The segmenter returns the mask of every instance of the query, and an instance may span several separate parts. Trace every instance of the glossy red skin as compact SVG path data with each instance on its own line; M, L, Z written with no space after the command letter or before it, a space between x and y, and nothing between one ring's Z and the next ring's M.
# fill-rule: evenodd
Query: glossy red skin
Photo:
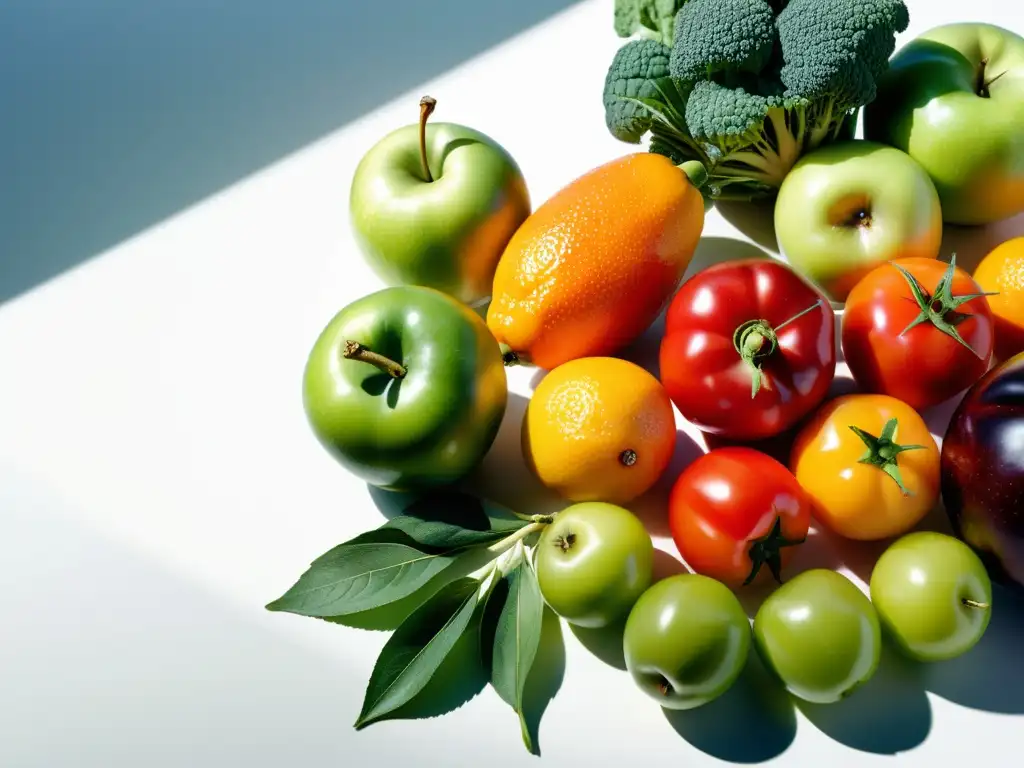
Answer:
M707 433L738 440L760 440L783 433L819 405L827 395L836 368L835 314L823 295L785 264L771 259L745 259L726 262L703 269L685 282L673 299L666 314L666 327L660 349L660 378L675 405L686 419ZM778 349L761 364L766 380L755 397L751 398L751 371L734 347L733 336L737 327L750 320L763 319L775 328L818 301L821 305L778 331Z
M695 572L715 578L731 586L743 584L753 567L749 552L752 542L770 533L777 519L781 521L781 536L790 541L803 541L807 535L812 514L812 501L786 466L767 455L749 447L733 446L712 450L689 465L676 480L669 498L669 527L676 546L683 559ZM780 551L782 568L787 566L799 545L783 547ZM762 564L758 578L772 578L768 566Z
M841 329L842 349L851 373L861 391L894 396L919 411L939 404L967 388L982 376L990 364L994 341L994 319L987 300L983 297L965 303L956 311L971 315L957 326L958 332L978 354L969 350L930 322L922 323L904 334L899 335L921 312L905 276L890 264L884 264L866 275L853 289L846 300ZM933 293L949 264L934 259L907 258L895 260L913 275L929 293ZM957 267L952 287L954 296L981 293L981 289L968 273Z
M943 503L956 534L972 547L985 563L994 580L1024 589L1024 353L1020 353L992 370L969 389L953 414L943 440L941 462L941 490Z

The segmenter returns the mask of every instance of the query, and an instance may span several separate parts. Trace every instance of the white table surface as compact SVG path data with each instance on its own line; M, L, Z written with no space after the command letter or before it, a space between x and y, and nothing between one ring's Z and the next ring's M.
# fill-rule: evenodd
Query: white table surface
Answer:
M336 466L310 436L301 407L300 376L310 345L326 321L344 304L379 287L357 252L346 221L348 185L361 154L385 132L415 119L420 94L438 98L437 119L468 123L500 140L520 162L536 204L583 171L630 150L605 132L600 94L605 70L619 41L611 31L612 0L589 0L540 25L21 297L0 306L0 765L16 768L206 768L310 765L531 766L512 711L489 689L443 718L380 723L358 733L352 729L372 664L387 635L263 610L293 582L315 555L383 520L365 485ZM634 687L625 672L603 661L566 627L563 679L539 726L542 765L562 766L657 763L700 767L759 762L811 768L885 765L898 753L904 766L925 768L965 761L987 766L1017 766L1024 722L1024 607L1000 592L991 627L980 645L966 657L923 672L887 656L876 679L854 698L830 708L797 709L765 685L742 682L722 700L687 715L666 715ZM512 397L503 430L477 477L478 488L522 509L558 508L558 502L539 492L521 464L516 433L534 370L509 370ZM1024 14L1005 0L914 1L908 39L934 24L966 18L1024 29ZM837 547L821 536L808 543L798 566L835 566L860 583L871 567L872 549ZM942 250L969 264L995 243L1024 231L1024 217L986 229L948 231ZM694 269L714 259L750 254L751 241L717 212L710 214ZM660 573L679 567L661 517L668 478L638 506L662 551ZM651 334L632 351L632 358L650 363L657 340ZM950 404L928 414L936 436L941 437ZM700 449L684 442L674 470ZM770 248L771 234L746 228ZM515 489L497 494L496 477Z

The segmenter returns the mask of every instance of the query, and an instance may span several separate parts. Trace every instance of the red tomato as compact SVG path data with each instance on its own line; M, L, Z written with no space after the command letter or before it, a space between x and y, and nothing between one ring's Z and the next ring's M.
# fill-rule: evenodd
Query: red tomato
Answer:
M794 547L806 540L812 512L812 501L786 466L765 454L748 447L727 447L710 451L688 466L675 481L669 500L669 527L676 546L685 562L696 572L716 579L731 586L749 583L766 567L776 581L781 582L783 569L791 559Z
M683 417L705 432L739 440L761 440L785 431L823 402L834 376L836 364L835 315L826 297L788 266L775 260L745 259L721 263L698 272L683 284L667 310L665 333L660 346L660 378Z
M987 371L993 354L994 319L986 297L970 275L955 266L955 256L949 264L934 259L916 258L897 259L872 270L853 288L846 301L841 330L842 348L851 373L861 391L892 396L919 410L934 406L972 385Z

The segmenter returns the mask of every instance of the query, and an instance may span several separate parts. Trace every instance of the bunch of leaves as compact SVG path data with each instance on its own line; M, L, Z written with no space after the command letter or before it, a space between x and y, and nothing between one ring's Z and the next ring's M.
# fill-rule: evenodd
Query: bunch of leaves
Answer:
M524 698L527 680L538 660L543 630L553 617L542 598L532 559L532 541L551 520L550 516L524 516L466 494L442 491L415 499L394 518L333 548L316 558L283 595L266 606L269 611L286 612L366 629L393 629L371 672L360 712L353 725L358 730L377 722L418 716L424 704L421 697L446 697L454 686L476 695L475 678L480 676L518 715L523 742L532 753L537 751ZM454 657L468 648L479 664L451 663Z

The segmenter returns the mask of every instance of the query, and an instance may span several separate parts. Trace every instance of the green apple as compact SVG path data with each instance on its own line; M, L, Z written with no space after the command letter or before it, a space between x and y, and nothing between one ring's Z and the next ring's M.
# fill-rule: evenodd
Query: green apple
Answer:
M545 529L536 546L535 565L541 593L551 609L570 624L590 628L606 627L624 618L651 582L653 566L653 542L640 520L624 507L604 502L581 502L562 509Z
M981 559L963 541L937 532L921 531L908 534L892 543L878 559L870 578L871 599L886 632L904 654L915 660L929 662L946 660L962 655L975 646L985 632L991 618L992 584Z
M755 615L753 627L754 647L767 668L793 696L812 703L831 704L849 696L874 676L881 658L881 624L876 611L867 596L845 576L829 569L812 569L800 573L768 596Z
M627 669L637 685L666 709L692 709L718 698L734 684L744 668L751 645L751 629L748 617L735 594L723 584L707 576L685 573L665 578L655 583L641 595L630 612L623 635L623 650Z
M864 135L868 139L892 145L906 151L926 169L938 190L945 222L967 225L987 224L1024 212L1024 37L992 24L965 22L935 27L909 42L894 55L886 73L880 78L877 98L864 109Z
M478 304L490 297L495 268L509 240L532 210L525 180L514 158L493 139L469 127L451 123L426 123L437 101L423 97L419 122L392 131L366 152L356 169L350 189L350 214L353 231L362 253L378 277L389 285L416 285L434 288L469 304Z
M775 229L780 252L791 265L817 285L834 301L843 302L856 283L874 268L893 259L909 257L938 258L942 235L942 216L937 192L926 171L907 154L890 146L859 140L850 140L828 145L809 153L796 163L780 187L774 210Z

